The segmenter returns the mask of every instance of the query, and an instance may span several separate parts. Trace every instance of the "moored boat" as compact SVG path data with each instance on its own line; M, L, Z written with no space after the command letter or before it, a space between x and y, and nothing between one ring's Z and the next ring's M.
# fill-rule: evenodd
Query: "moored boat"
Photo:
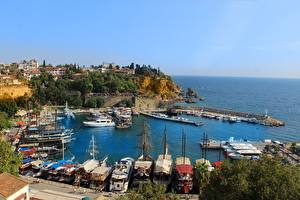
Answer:
M152 180L153 168L154 167L152 158L149 154L150 145L149 144L149 128L147 124L145 122L143 128L141 144L140 148L142 149L142 153L140 157L135 161L134 168L134 177L133 186L138 186Z
M154 169L153 182L157 184L162 184L166 186L167 187L170 185L172 176L172 156L168 153L167 136L166 129L165 127L164 138L164 150L163 154L159 155L157 160L156 161Z
M175 186L176 190L180 193L184 193L186 194L191 192L193 188L193 167L190 160L185 154L186 141L186 137L184 133L182 133L182 156L177 158L176 157L175 168Z
M120 192L122 193L127 191L128 189L131 178L132 173L133 171L134 159L129 157L128 157L121 159L117 164L116 162L115 168L112 173L112 176L110 182L110 191L115 192Z
M84 126L89 127L114 127L115 125L115 124L111 118L105 117L102 117L98 118L92 121L85 121L83 122Z

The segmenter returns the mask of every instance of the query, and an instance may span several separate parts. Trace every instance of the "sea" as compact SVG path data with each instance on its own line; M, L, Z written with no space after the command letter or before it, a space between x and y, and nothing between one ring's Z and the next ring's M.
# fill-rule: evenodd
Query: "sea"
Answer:
M227 140L231 137L253 141L261 141L265 139L269 139L283 141L300 141L300 79L258 78L216 77L173 76L173 80L184 89L191 87L201 96L205 97L205 101L194 104L197 105L254 113L264 115L265 113L286 123L285 127L268 127L260 125L241 123L229 123L220 121L201 118L193 118L204 123L204 125L199 127L140 116L133 118L133 125L131 128L122 130L113 128L87 128L81 125L86 116L82 115L77 115L75 120L66 119L62 122L66 128L70 128L74 130L74 140L67 147L66 155L70 157L75 156L75 160L81 163L90 158L91 156L88 151L90 141L93 134L98 148L98 159L102 159L107 155L111 164L124 157L131 157L136 159L141 153L139 146L143 124L144 122L149 123L151 147L150 153L155 160L163 151L163 137L165 126L167 131L167 137L169 152L174 159L182 154L181 142L182 132L186 133L186 156L190 158L193 162L204 156L212 162L214 162L224 158L220 151L212 150L206 152L201 152L200 144L205 132L209 138L216 140Z

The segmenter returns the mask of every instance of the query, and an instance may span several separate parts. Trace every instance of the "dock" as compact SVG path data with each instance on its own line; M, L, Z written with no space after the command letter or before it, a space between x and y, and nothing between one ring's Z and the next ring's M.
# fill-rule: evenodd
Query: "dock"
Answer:
M186 119L182 118L177 118L167 117L163 117L146 112L140 112L140 114L150 117L162 120L170 121L175 122L181 123L188 124L196 126L201 126L204 124L201 122L199 122Z
M259 124L267 126L277 127L281 126L285 126L285 123L282 121L271 117L266 115L261 115L250 113L234 111L233 110L221 109L205 107L197 106L175 106L172 108L170 112L174 114L184 114L197 116L212 119L216 119L220 120L221 119L224 121L235 122L239 121L244 122L255 124Z

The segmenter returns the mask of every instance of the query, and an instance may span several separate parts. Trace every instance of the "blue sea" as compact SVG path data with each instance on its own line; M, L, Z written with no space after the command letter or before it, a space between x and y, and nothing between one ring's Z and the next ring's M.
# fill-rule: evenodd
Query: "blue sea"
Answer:
M181 135L183 130L187 136L186 153L194 161L201 158L201 154L200 143L204 132L208 134L209 138L220 140L227 140L230 136L239 139L246 139L254 141L269 139L284 141L300 141L300 79L249 78L215 77L195 77L177 76L172 78L184 89L190 87L197 91L199 95L204 96L206 100L195 104L202 105L218 108L223 108L259 114L265 114L265 110L270 115L286 122L286 126L282 127L269 127L244 123L239 123L231 124L221 121L198 118L196 119L205 123L202 127L181 124L159 120L141 116L134 118L132 128L125 130L119 130L112 128L86 128L82 126L82 122L86 117L78 114L76 120L68 120L64 121L65 128L74 128L74 140L68 146L69 156L74 155L78 162L82 162L90 157L87 151L92 135L94 134L99 152L98 156L100 159L107 155L109 156L109 161L112 163L123 157L129 156L136 158L141 154L138 145L144 120L150 125L151 133L151 154L155 160L162 151L162 138L165 126L167 127L169 151L174 158L181 154ZM219 159L219 151L208 151L207 158L213 162Z

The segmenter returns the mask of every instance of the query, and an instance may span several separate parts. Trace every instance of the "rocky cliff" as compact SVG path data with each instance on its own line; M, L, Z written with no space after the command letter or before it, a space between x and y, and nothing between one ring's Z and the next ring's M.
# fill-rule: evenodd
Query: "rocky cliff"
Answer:
M176 83L168 76L143 76L138 78L139 91L140 93L150 97L156 97L157 99L168 100L178 98L178 96L180 92L180 87L176 85Z

